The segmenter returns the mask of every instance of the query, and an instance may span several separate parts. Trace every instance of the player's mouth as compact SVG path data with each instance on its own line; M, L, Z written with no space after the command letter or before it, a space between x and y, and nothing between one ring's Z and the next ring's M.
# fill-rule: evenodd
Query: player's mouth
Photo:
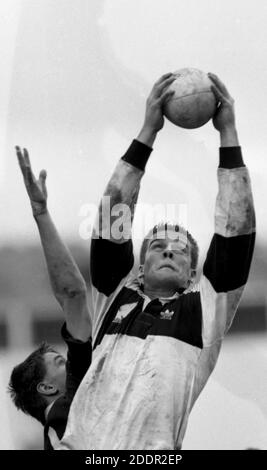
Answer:
M173 265L166 263L162 264L159 268L160 269L167 268L172 270L175 271L175 267Z

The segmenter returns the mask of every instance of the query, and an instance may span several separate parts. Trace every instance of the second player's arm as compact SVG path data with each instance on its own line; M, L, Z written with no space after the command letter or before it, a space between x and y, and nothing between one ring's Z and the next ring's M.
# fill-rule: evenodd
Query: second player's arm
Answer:
M35 216L45 257L52 289L56 298L61 306L64 312L67 328L72 337L86 342L91 334L91 322L87 302L87 298L86 285L78 267L70 252L61 239L48 211Z
M86 285L77 265L68 249L60 237L48 211L47 204L46 173L43 169L40 173L39 179L37 181L32 171L29 156L26 149L22 151L18 146L16 150L25 185L31 204L34 218L37 224L44 253L46 261L53 293L64 311L67 328L72 337L78 340L87 341L91 334L91 323L87 301Z

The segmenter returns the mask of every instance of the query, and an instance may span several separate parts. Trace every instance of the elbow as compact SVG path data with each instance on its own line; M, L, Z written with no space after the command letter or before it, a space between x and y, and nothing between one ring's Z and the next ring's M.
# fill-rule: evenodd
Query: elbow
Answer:
M87 293L86 285L85 282L81 282L75 283L76 282L73 283L64 285L57 289L54 289L54 294L57 299L60 303L61 304L66 300L82 299L86 299Z
M86 297L86 291L87 293L85 282L84 285L70 286L66 286L63 290L63 296L69 299L77 298L81 298Z

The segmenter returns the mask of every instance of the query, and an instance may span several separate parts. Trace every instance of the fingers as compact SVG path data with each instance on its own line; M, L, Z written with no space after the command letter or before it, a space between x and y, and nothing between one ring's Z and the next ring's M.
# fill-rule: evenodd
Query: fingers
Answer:
M24 174L26 184L31 185L34 183L35 179L31 169L31 167L27 166L25 166L25 176Z
M24 147L22 154L21 148L18 146L15 147L19 165L20 167L23 175L26 182L30 184L34 182L34 176L32 172L31 165L28 152Z
M208 73L208 76L219 93L223 96L227 98L231 98L231 97L226 87L222 81L218 78L218 76L212 73Z
M169 90L167 89L161 96L159 99L160 104L162 105L162 104L167 102L175 93L175 90Z
M29 155L27 149L24 148L23 150L24 158L26 166L29 166L31 169L31 165Z
M22 154L21 148L18 146L15 147L19 163L22 170L24 170L26 166L31 168L31 166L29 156L27 149L24 148Z
M224 96L220 91L215 85L211 85L211 89L213 92L217 101L217 102L221 102L225 101L225 97Z
M153 88L154 96L157 98L161 97L165 90L176 80L176 76L172 74L165 74L165 76L162 76L156 83Z
M172 77L173 75L174 74L170 72L168 73L167 73L163 75L156 81L155 85L159 85L167 79Z
M23 174L24 176L25 172L25 166L24 157L19 146L16 146L15 148L19 164L20 167Z

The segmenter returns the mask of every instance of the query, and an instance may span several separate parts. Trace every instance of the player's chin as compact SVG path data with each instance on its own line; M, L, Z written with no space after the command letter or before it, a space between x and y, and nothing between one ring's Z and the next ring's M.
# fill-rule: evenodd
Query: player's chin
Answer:
M173 270L169 269L160 269L157 273L157 278L161 280L162 283L167 284L173 284L174 286L181 283L181 279L177 272Z
M162 283L166 285L170 285L177 288L183 288L184 286L188 285L188 280L187 276L183 273L175 271L169 270L166 272L160 270L159 277L160 278Z

